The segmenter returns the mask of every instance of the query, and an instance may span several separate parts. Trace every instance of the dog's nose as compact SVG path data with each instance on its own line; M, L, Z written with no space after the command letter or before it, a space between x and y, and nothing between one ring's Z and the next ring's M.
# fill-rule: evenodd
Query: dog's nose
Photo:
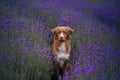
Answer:
M59 38L63 40L63 37L61 37Z

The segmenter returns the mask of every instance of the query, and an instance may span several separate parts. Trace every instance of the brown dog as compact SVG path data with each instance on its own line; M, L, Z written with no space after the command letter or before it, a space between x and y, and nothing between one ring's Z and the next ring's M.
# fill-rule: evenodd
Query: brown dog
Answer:
M53 67L54 75L56 78L56 80L58 80L58 77L60 76L64 77L62 76L65 76L65 71L67 71L67 73L70 69L71 64L70 64L69 60L71 47L70 42L70 40L71 34L75 31L69 27L59 26L53 29L52 30L53 35L54 33L54 37L53 52Z

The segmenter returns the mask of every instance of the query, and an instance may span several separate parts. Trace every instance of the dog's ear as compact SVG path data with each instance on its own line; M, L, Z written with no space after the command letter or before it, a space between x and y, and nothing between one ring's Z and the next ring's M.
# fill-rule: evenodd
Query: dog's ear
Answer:
M67 33L67 39L70 39L72 34L74 31L72 28L68 27L66 27Z
M53 29L50 31L54 34L56 34L58 32L59 28L60 27L57 27Z
M56 28L55 28L51 30L52 34L55 34L56 32Z
M68 27L66 27L67 29L68 34L71 35L74 31L72 28Z
M58 37L57 33L58 31L57 30L59 29L57 27L51 30L51 31L57 41Z

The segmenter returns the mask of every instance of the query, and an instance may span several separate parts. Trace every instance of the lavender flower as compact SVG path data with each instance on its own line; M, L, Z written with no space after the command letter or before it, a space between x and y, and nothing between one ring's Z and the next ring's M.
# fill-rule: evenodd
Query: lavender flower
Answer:
M83 70L81 70L83 69L78 66L74 68L73 73L75 76L80 77L82 73Z

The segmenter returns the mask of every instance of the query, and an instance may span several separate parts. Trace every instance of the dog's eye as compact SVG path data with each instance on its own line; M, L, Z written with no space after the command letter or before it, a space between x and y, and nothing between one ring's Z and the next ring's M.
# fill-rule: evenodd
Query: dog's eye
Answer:
M57 32L60 33L61 33L61 31Z
M64 34L68 33L64 31L63 31Z

